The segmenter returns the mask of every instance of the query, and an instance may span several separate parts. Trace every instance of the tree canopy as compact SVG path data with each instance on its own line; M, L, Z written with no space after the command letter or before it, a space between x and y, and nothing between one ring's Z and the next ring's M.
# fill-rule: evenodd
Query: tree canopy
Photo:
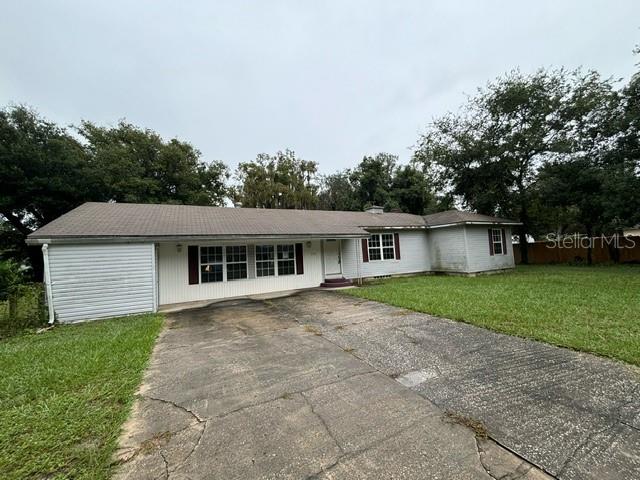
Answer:
M633 152L635 134L629 120L634 115L625 113L633 102L615 89L611 80L601 78L597 72L568 72L564 70L540 71L530 75L514 71L490 83L467 102L459 113L446 115L433 121L419 140L413 159L421 165L441 193L453 195L466 207L482 213L517 218L522 224L519 232L523 262L527 261L526 238L550 230L551 211L572 213L576 222L589 232L604 231L611 227L614 218L630 222L630 216L625 212L634 202L624 191L637 182L637 161L622 152L623 146Z
M317 195L318 187L316 182L317 162L299 159L292 150L279 151L274 155L263 153L258 155L254 161L240 163L235 174L239 184L232 192L232 197L236 203L241 203L243 207L266 208L278 208L313 209L317 204Z
M155 202L220 205L224 202L228 169L222 162L205 163L200 158L200 153L188 143L173 139L165 141L152 130L144 130L121 121L116 127L101 127L89 122L83 122L79 128L70 130L43 119L35 110L22 106L0 109L0 176L3 186L0 196L0 212L11 228L4 224L0 230L0 242L18 258L28 253L24 240L30 232L87 201ZM40 273L40 252L30 251L31 262L36 270L36 276Z

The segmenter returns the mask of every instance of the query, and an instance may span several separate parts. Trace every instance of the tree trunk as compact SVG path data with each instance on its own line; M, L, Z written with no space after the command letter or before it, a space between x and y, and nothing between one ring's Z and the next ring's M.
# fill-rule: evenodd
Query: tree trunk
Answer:
M592 235L593 231L591 226L587 226L586 230L588 239L587 250L587 262L588 266L593 264L592 253Z
M521 264L529 264L528 249L527 231L525 225L519 227L518 231L520 248Z
M610 240L607 244L609 253L610 260L616 264L620 263L620 243L623 236L619 231L616 231Z
M13 326L17 325L17 315L18 299L18 295L17 291L11 291L8 296L8 317L9 324Z

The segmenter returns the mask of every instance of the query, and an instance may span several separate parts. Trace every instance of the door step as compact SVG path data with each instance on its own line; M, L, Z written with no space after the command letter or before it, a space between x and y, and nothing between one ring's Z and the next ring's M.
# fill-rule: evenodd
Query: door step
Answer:
M347 287L352 286L352 281L343 277L341 278L335 278L327 279L322 283L321 283L320 287L325 288L334 288Z

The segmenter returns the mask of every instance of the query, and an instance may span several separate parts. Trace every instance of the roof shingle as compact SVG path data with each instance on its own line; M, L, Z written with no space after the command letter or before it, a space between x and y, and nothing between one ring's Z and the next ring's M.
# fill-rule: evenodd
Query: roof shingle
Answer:
M30 234L28 239L34 241L41 239L133 237L202 237L261 236L365 236L368 229L388 227L393 228L423 228L433 225L461 222L465 219L494 218L463 212L444 212L424 217L405 213L385 213L309 210L289 210L153 204L103 203L88 202L80 206Z

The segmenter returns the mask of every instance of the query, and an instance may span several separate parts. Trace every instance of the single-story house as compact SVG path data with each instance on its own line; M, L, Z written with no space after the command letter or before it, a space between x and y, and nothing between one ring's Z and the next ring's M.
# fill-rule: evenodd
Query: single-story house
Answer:
M510 228L519 223L509 220L455 210L424 216L383 211L379 206L361 212L302 210L278 210L176 205L110 203L85 203L29 235L28 244L42 245L47 296L50 319L65 323L107 317L155 311L173 305L324 286L337 286L366 278L426 272L469 274L515 268Z

